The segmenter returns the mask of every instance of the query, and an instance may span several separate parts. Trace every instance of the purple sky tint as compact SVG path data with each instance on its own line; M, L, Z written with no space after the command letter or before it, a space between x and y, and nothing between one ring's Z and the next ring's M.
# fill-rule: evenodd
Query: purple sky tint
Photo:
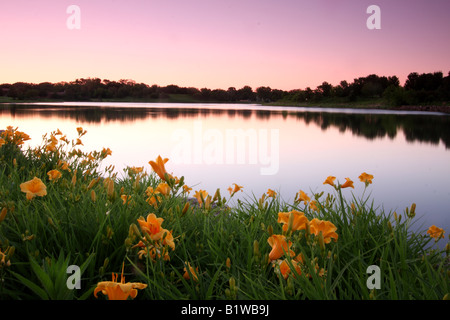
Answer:
M336 86L342 80L348 81L374 73L387 76L398 75L402 85L410 72L428 72L441 71L446 75L450 70L450 0L417 1L403 0L327 0L287 0L283 1L267 0L175 0L159 1L137 0L126 1L82 0L50 0L38 1L16 0L0 2L0 34L2 47L0 51L0 83L73 81L77 78L97 77L110 80L131 79L149 84L220 88L251 86L266 86L286 90L309 87L314 88L325 80ZM81 8L81 30L69 30L65 24L69 16L65 11L73 3ZM381 30L369 30L365 24L370 15L365 11L372 3L381 7Z

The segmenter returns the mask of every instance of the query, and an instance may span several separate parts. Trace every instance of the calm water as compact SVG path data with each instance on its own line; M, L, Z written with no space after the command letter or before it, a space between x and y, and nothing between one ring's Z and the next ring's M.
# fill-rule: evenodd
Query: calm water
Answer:
M223 195L232 183L244 185L244 192L239 197L259 197L270 188L279 192L286 201L292 200L300 189L309 192L332 191L332 187L322 184L328 175L333 175L343 183L348 176L355 182L355 190L346 189L344 194L360 196L364 187L357 177L364 171L375 175L370 190L376 205L401 213L415 201L417 208L416 228L423 229L435 224L450 233L450 115L410 112L362 111L357 110L266 107L251 105L108 103L63 103L58 104L6 105L0 106L0 129L12 124L31 136L30 145L41 144L43 134L58 128L71 139L76 137L76 127L81 126L89 132L82 138L86 152L108 147L114 152L103 164L114 164L120 173L127 166L144 166L150 171L149 160L153 160L159 155L170 158L166 168L178 176L184 175L187 184L212 193L220 187Z

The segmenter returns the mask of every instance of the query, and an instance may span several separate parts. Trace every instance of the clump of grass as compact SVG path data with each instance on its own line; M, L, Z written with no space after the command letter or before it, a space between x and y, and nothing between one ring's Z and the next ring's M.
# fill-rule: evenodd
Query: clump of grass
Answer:
M230 187L225 198L218 189L213 195L201 190L193 190L181 179L166 170L168 159L160 158L150 162L150 174L142 167L127 167L121 177L110 167L100 170L102 160L111 155L110 149L90 153L81 151L85 130L78 128L74 139L70 140L58 130L44 136L40 146L23 150L22 146L29 136L9 126L1 135L0 158L0 296L4 299L97 299L127 298L160 300L183 299L256 299L261 300L338 299L442 299L449 294L449 245L443 252L432 244L444 238L444 231L434 226L428 232L416 233L409 231L415 215L415 204L405 211L402 216L375 208L367 195L373 177L364 173L359 178L366 188L359 198L351 192L354 182L348 178L342 185L330 176L324 181L324 192L308 194L300 190L292 203L284 202L275 191L269 189L266 194L229 205L229 200L244 188L237 184ZM80 266L80 286L75 289L69 282L68 266ZM371 288L370 265L379 267L379 287ZM36 177L42 181L32 186L25 184ZM122 271L121 281L111 276Z

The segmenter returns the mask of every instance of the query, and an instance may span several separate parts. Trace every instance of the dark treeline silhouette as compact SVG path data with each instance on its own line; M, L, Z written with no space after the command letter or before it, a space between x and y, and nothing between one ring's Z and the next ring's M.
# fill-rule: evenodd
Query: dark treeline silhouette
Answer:
M425 104L450 101L450 73L444 77L442 72L426 73L421 74L414 72L409 74L404 85L400 85L398 77L394 76L385 77L372 74L365 77L356 78L351 84L344 80L335 86L325 81L315 89L308 88L286 91L263 86L259 87L254 90L248 85L238 89L231 87L226 90L222 89L216 89L185 87L180 87L176 85L161 86L155 85L151 86L131 80L112 81L105 79L94 78L80 79L70 82L51 83L47 82L36 84L21 82L0 85L0 95L17 100L94 101L117 100L127 101L210 102L265 102L304 103L325 101L330 102L350 102L374 99L382 99L386 104L394 106Z

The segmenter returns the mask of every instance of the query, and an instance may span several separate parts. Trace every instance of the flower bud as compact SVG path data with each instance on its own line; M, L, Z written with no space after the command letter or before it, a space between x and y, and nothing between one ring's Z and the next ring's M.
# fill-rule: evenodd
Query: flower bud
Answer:
M72 178L72 185L75 186L77 179L77 175L76 177L77 171L78 170L75 170L73 175Z
M132 245L132 240L128 237L127 237L124 242L126 248L130 248Z
M7 209L5 206L0 213L0 222L2 222L5 218L7 213Z
M259 242L256 240L254 240L253 247L253 253L255 257L256 257L260 256L259 247Z
M289 216L288 224L287 233L288 235L291 232L293 224L294 218L294 214L292 213L290 213Z
M188 202L187 201L183 208L181 215L184 216L187 212L190 206L190 203Z
M231 265L231 261L229 257L228 257L226 261L226 266L228 270L230 269Z
M15 247L14 246L10 246L6 252L5 252L8 257L12 257L15 251Z
M409 217L412 218L416 217L415 216L415 213L416 205L414 202L411 206Z
M393 232L391 231L393 231L391 222L389 220L387 224L389 231Z
M139 230L136 224L133 223L130 227L131 227L135 235L139 238L141 238L141 235Z
M307 239L308 239L311 234L311 231L309 222L305 223L305 235Z
M205 208L206 210L210 210L211 206L211 197L212 196L208 195L205 202Z
M107 185L107 194L108 198L112 199L114 195L114 184L113 180L109 179L111 180L108 180Z
M54 222L51 217L48 217L48 222L52 227L56 227L54 223Z
M227 299L231 299L232 298L230 289L226 288L225 290L225 294L227 298Z
M94 178L89 184L87 189L89 190L95 186L98 182L100 178Z
M235 277L231 277L229 280L231 294L232 293L234 296L236 292L236 282L234 278Z
M139 190L140 188L140 175L138 175L135 180L133 184L133 186L135 190Z
M109 257L105 258L103 265L103 268L106 269L106 268L109 263L109 258L107 258Z
M325 250L325 246L324 239L322 231L320 231L318 237L318 241L321 251L324 252Z
M212 201L214 202L215 201L221 198L220 191L220 189L218 188L215 193Z

